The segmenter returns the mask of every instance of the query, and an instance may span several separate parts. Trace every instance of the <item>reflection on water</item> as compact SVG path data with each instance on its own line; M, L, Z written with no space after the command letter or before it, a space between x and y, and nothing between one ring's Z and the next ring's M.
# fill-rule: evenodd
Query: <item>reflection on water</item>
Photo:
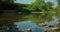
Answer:
M23 20L23 21L21 21L19 20L18 22L14 22L14 25L12 25L13 23L10 23L12 26L11 27L8 27L8 26L4 26L0 28L4 28L5 31L10 32L12 31L13 32L14 31L15 32L16 31L16 32L20 32L21 30L24 30L26 32L27 31L27 29L31 29L32 30L32 32L42 32L44 30L50 31L51 30L51 27L46 27L46 26L43 27L42 26L40 26L35 23L34 23L34 21L32 21L30 18L29 20ZM46 21L42 23L47 24L47 26L49 25L53 25L54 27L56 27L56 23L58 21L58 18L56 16L52 16L52 20L51 21ZM18 27L15 27L15 25ZM7 28L9 28L7 29ZM38 24L39 24L39 23ZM2 30L3 30L3 29Z
M29 21L17 22L15 22L15 23L19 29L19 30L23 29L27 30L28 29L32 29L32 32L41 32L43 28L44 29L50 30L49 29L51 28L40 27L31 21L29 19ZM52 20L49 22L47 21L44 23L49 25L50 23L51 25L56 26L56 24L57 20L58 20L56 16L52 16Z
M49 23L48 21L44 23L49 24L50 24L54 26L56 26L56 24L57 20L58 20L56 16L52 16L52 19Z

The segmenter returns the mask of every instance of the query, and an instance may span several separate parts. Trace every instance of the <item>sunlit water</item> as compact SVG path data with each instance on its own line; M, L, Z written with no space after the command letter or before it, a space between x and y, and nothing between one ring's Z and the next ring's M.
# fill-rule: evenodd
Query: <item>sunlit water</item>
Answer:
M24 30L31 29L32 29L32 32L40 32L41 31L41 27L37 26L36 24L31 21L27 21L23 22L16 22L15 24L18 26L19 30L24 29Z
M24 30L31 29L32 29L32 32L41 32L43 28L44 29L48 29L50 28L46 28L40 27L33 22L29 20L30 21L28 21L16 22L15 23L19 29L19 30L24 29ZM50 24L56 26L56 21L58 20L56 16L52 16L52 19L49 23L48 21L44 23L46 24Z

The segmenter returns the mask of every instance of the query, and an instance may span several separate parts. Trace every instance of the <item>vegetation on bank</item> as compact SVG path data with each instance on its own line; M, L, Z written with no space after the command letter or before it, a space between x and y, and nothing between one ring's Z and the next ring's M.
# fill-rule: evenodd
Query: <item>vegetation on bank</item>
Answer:
M51 20L51 18L54 14L55 16L60 17L60 14L59 14L60 11L59 11L60 10L60 0L56 0L58 3L57 3L58 5L56 7L53 7L54 5L52 2L45 2L44 0L35 0L35 2L33 2L32 4L21 4L21 3L14 3L14 1L16 1L16 0L10 0L8 1L8 0L4 0L4 1L0 0L0 14L4 12L2 11L1 10L16 10L18 13L19 11L21 12L21 11L27 12L28 11L28 12L44 12L40 14L34 14L34 15L31 15L31 14L27 16L24 16L24 14L23 14L24 17L27 17L27 20L28 18L34 19L35 22L35 19L37 19L36 22L41 20L41 23L43 20L45 21L47 20L47 21L50 21ZM53 12L56 12L56 13L53 13ZM42 20L42 19L44 19ZM17 10L18 10L18 11ZM28 13L27 13L28 14ZM39 20L38 20L39 19Z

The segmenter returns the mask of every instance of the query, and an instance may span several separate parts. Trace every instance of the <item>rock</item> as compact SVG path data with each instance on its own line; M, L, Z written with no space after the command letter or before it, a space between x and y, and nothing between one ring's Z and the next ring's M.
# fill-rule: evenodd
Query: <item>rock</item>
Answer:
M42 26L47 26L47 24L41 23L37 25L44 27Z
M60 31L59 27L54 27L53 29L52 27L50 32L60 32Z
M51 30L60 30L59 27L53 27L55 28L51 28Z
M55 27L53 25L49 25L46 27Z
M22 30L19 31L21 32L25 32L24 29Z
M44 30L41 32L48 32L48 30Z
M60 22L58 20L57 25L60 25Z
M32 32L32 30L31 29L27 29L27 32Z
M43 31L46 32L48 31Z

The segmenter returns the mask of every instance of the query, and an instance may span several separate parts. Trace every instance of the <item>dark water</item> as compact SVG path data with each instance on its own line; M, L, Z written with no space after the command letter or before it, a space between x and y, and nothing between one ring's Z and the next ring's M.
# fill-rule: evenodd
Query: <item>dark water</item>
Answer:
M32 32L42 32L42 29L48 29L50 28L46 28L40 27L33 22L29 20L30 21L28 21L16 22L15 23L19 29L19 30L24 29L24 30L31 29L32 29ZM50 24L56 26L57 19L56 16L52 16L52 20L49 22L47 21L44 23L49 25Z

